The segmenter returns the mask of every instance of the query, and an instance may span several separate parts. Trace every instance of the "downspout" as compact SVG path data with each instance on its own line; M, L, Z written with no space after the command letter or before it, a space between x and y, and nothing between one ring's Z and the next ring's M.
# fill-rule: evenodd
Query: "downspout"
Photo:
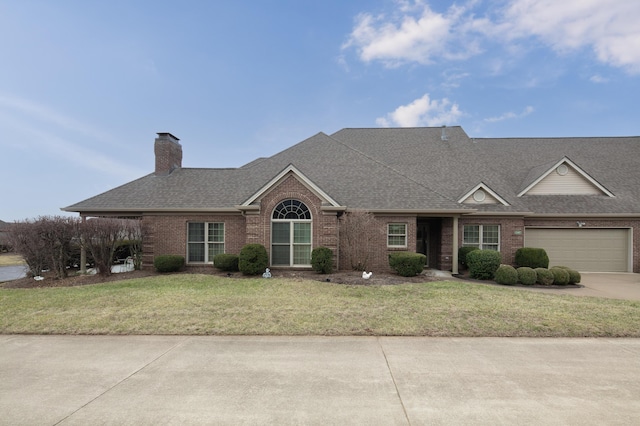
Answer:
M453 238L452 245L453 250L452 257L452 275L456 275L459 273L458 268L458 216L453 216L453 235L452 240Z

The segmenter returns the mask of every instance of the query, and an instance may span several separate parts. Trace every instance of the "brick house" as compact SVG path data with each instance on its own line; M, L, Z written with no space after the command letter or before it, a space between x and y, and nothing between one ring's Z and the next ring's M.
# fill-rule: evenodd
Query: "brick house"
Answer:
M145 228L143 265L149 267L157 254L184 254L188 266L210 265L215 253L238 253L246 243L261 243L268 249L271 267L309 267L311 249L321 246L332 248L339 269L351 269L345 222L357 211L372 214L366 240L369 270L388 270L388 254L396 250L424 252L429 267L458 272L458 247L471 246L501 251L503 263L513 264L516 249L526 246L546 248L553 265L563 264L581 271L640 272L640 137L552 138L470 138L461 127L401 128L343 129L331 135L320 133L268 158L259 158L239 168L201 169L182 167L182 145L171 133L159 133L155 141L156 168L153 173L63 209L84 216L140 217Z

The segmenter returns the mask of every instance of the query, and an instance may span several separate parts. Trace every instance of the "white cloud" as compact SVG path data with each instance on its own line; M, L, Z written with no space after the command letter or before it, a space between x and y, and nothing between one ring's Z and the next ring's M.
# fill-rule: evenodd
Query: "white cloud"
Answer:
M497 117L492 117L484 119L485 122L492 122L490 123L502 121L510 119L522 118L534 112L534 108L531 106L527 106L521 113L507 112Z
M428 3L421 1L397 0L395 12L378 15L363 13L357 16L354 28L342 49L354 48L363 62L380 61L387 66L398 66L405 63L429 64L441 59L448 60L462 60L481 53L484 45L488 51L494 51L487 46L497 42L508 50L512 48L511 43L534 37L561 54L589 48L600 62L635 73L640 73L640 26L636 25L640 17L640 1L630 0L506 0L503 8L488 7L482 10L483 2L468 1L462 7L454 4L441 14L431 9Z
M596 74L596 75L591 76L589 80L594 83L605 83L609 82L609 79Z
M376 122L379 126L386 127L396 126L403 127L436 126L455 124L463 114L458 105L454 103L453 104L446 98L439 100L431 100L428 94L426 94L420 98L415 100L409 104L400 106L395 110L384 117L377 118Z
M434 12L428 5L421 2L400 1L399 8L400 14L395 14L390 17L383 15L375 16L367 13L363 13L357 16L355 26L347 42L343 45L343 49L355 47L361 60L368 62L376 60L380 60L388 66L397 66L403 63L414 62L428 65L435 57L443 57L447 59L464 59L477 53L477 45L472 42L465 45L455 46L451 44L452 39L460 38L460 34L454 36L454 26L457 26L456 31L460 31L464 9L454 6L450 7L446 14Z
M640 27L636 24L640 18L640 2L632 0L564 0L560 2L555 0L515 0L510 2L503 16L504 22L509 24L509 32L504 34L512 38L521 37L536 36L560 52L586 48L591 48L601 62L628 69L633 72L640 72Z

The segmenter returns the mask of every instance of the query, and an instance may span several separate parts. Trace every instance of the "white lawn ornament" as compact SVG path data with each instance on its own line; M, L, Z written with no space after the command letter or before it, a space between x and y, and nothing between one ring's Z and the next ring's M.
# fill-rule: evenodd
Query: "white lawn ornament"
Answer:
M44 277L40 276L34 276L34 280L39 281L45 280L44 279Z
M266 268L266 269L262 276L264 277L262 278L271 278L271 273L269 268Z
M363 271L362 276L363 279L368 279L372 276L373 272L369 272Z

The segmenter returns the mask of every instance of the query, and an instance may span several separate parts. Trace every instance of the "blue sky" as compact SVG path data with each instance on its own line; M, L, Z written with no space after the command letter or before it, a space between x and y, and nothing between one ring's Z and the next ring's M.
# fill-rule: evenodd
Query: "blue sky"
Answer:
M491 1L349 0L237 0L133 1L9 0L0 2L0 160L0 219L8 222L46 215L63 215L59 209L153 172L155 132L171 132L182 140L185 167L237 167L258 157L270 156L321 131L329 134L345 127L393 127L461 125L471 137L602 136L640 136L637 100L640 89L640 6L638 0L497 0Z

